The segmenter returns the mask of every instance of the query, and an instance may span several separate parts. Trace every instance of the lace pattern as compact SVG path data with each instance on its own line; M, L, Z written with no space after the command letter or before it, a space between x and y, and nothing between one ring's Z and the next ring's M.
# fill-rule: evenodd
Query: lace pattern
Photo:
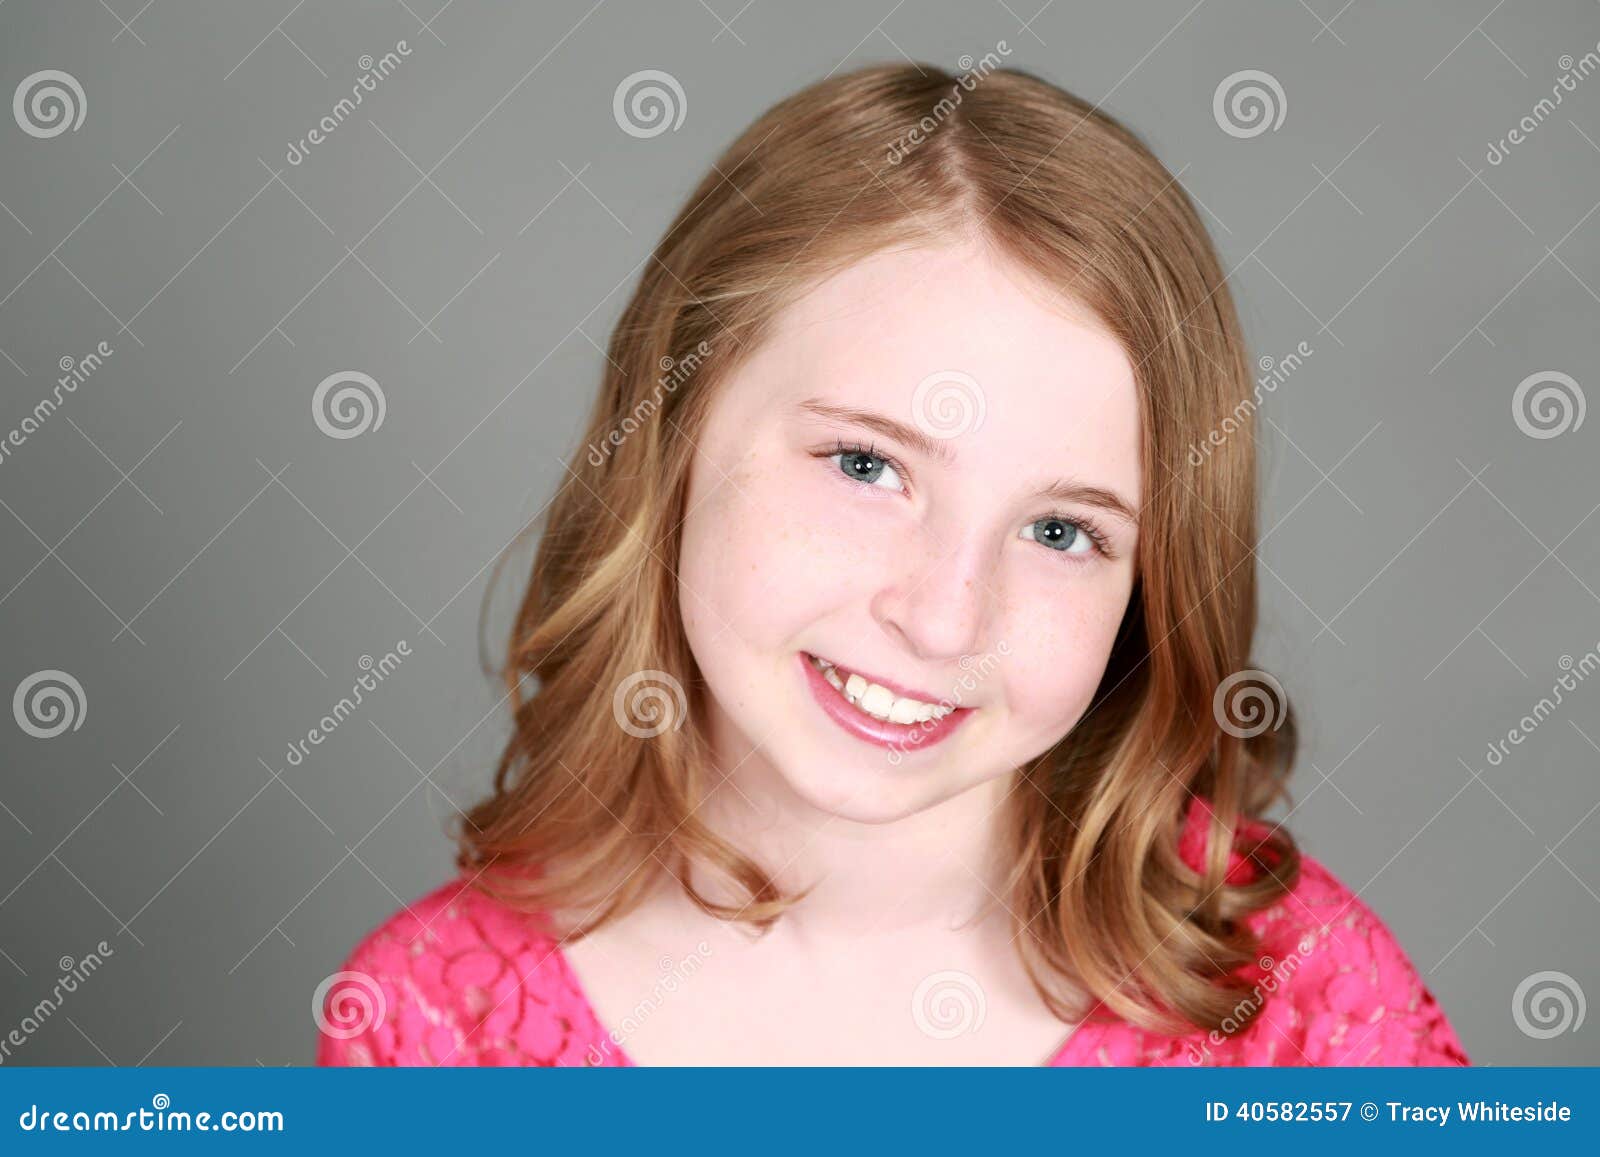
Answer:
M364 987L366 1017L349 1025L337 986L326 995L316 1060L323 1065L445 1065L624 1066L634 1064L598 1020L558 943L532 919L483 895L462 878L447 883L390 917L361 940L344 964L350 983ZM1318 862L1303 855L1300 880L1288 896L1250 919L1262 943L1241 1013L1261 1004L1262 1012L1241 1030L1226 1022L1214 1031L1162 1037L1122 1022L1087 1021L1069 1037L1050 1065L1226 1066L1467 1065L1469 1061L1446 1016L1389 929L1367 906ZM1192 866L1203 854L1209 809L1202 803L1188 811L1179 851ZM1249 875L1249 867L1235 851L1229 879Z

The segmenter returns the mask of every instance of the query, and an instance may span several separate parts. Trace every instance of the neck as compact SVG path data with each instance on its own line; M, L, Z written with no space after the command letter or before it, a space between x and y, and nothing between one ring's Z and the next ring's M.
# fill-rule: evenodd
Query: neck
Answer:
M1005 799L1015 780L1009 776L981 784L913 815L885 823L860 823L823 812L796 794L761 750L722 734L717 737L716 786L699 812L712 829L762 866L788 895L812 887L809 893L787 911L781 921L797 939L817 943L961 928L979 917L1006 913L1001 886L1005 871L996 854ZM733 899L707 881L695 881L718 900Z

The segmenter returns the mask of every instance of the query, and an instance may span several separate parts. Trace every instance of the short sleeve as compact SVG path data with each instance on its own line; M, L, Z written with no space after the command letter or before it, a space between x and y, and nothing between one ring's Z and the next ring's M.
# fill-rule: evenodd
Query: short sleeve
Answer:
M556 942L532 919L488 897L464 880L457 880L403 907L361 939L339 968L321 982L312 1000L318 1034L316 1057L319 1065L362 1066L588 1065L598 1063L595 1042L604 1035Z
M1303 856L1299 881L1284 899L1253 919L1262 942L1255 971L1256 989L1264 994L1264 1012L1237 1038L1243 1055L1238 1063L1329 1066L1464 1066L1470 1063L1457 1035L1432 992L1389 928L1363 901L1316 860Z
M318 1033L316 1063L323 1066L390 1066L402 1063L396 1047L393 1018L401 1014L408 987L391 949L391 921L362 938L339 969L320 982L313 999L314 1017Z

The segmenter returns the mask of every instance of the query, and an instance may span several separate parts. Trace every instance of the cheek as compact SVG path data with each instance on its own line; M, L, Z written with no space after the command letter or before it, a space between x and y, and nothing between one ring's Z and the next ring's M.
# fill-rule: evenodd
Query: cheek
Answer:
M685 623L709 625L709 635L725 628L750 644L786 642L860 589L859 576L874 547L873 538L861 530L862 517L870 512L850 509L846 487L827 487L825 478L808 476L789 467L763 467L746 460L723 476L712 471L686 521L679 574Z
M1006 636L1010 653L1004 662L1008 677L1007 702L1015 719L1053 741L1073 726L1091 704L1104 673L1127 603L1129 584L1109 581L1055 584L1046 598L1044 593L1022 604L1031 608Z

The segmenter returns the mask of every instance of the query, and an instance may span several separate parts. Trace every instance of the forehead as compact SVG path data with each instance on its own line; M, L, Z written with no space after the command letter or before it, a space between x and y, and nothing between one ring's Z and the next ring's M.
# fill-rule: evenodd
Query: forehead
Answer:
M761 382L760 411L787 419L799 415L798 403L813 396L860 408L872 408L906 423L940 425L928 409L942 390L951 404L968 406L968 418L954 418L962 431L948 440L960 463L1003 456L1030 475L1052 471L1137 492L1139 479L1139 403L1133 367L1120 343L1087 309L984 245L963 244L878 253L863 259L818 285L783 312L756 361Z

